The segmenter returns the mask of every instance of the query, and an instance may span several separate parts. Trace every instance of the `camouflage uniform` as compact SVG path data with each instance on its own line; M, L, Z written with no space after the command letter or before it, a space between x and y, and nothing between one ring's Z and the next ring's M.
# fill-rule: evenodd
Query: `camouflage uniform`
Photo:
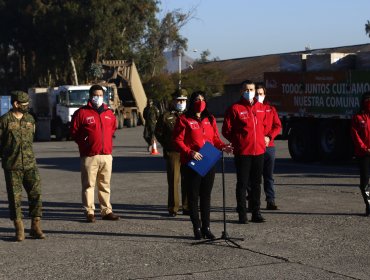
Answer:
M155 136L163 148L163 155L166 160L166 164L168 187L168 208L169 214L176 215L180 208L179 203L179 187L178 187L181 175L180 170L181 165L180 160L180 154L175 150L172 138L173 131L176 121L178 117L181 113L175 110L170 110L163 113L158 119L155 129ZM188 210L187 193L181 179L181 196L183 211L187 212ZM186 100L186 95L183 95L182 92L176 92L173 96L174 100L177 98Z
M36 162L32 146L35 129L35 119L28 113L24 113L22 119L17 119L13 114L13 110L10 110L9 112L0 117L0 155L2 159L2 166L4 170L9 206L11 220L22 219L21 205L22 193L22 187L23 185L28 195L29 209L29 216L33 217L42 217L41 185L39 172L36 166ZM28 102L28 94L19 91L17 96L19 102Z
M145 124L143 136L148 145L152 145L152 141L154 136L154 132L158 117L160 112L156 106L152 104L148 104L144 109L143 114L143 116L145 120Z

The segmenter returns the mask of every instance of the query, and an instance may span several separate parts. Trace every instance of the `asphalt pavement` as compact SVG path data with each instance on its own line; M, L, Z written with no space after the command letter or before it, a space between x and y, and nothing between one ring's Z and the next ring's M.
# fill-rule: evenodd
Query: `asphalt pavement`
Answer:
M0 173L0 279L159 279L370 279L369 261L370 257L370 218L364 216L365 208L358 188L359 177L355 161L305 164L293 162L289 157L286 141L276 141L277 153L275 180L279 210L275 211L265 210L264 192L262 192L262 213L267 222L261 224L249 223L243 226L237 223L235 192L236 179L232 156L225 156L226 230L230 238L243 238L234 242L241 248L224 239L198 245L193 239L192 226L188 216L169 217L167 211L167 189L165 167L160 146L159 151L162 155L150 155L142 137L143 127L118 130L115 139L111 198L114 212L122 218L118 221L102 221L97 207L96 213L97 221L92 224L86 223L81 204L81 193L78 150L75 142L35 142L34 147L42 179L44 215L42 225L47 236L46 240L35 240L28 238L22 242L14 242L14 230L12 222L8 218L7 200L3 172ZM211 229L218 238L224 231L221 163L219 162L212 196ZM24 192L24 210L27 236L29 232L30 221L27 215L26 195Z

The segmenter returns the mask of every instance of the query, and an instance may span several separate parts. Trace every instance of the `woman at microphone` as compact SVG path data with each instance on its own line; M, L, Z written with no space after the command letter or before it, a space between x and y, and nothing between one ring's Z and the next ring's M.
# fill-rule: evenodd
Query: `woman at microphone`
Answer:
M230 144L225 144L220 138L216 123L216 119L208 110L204 92L200 91L196 91L190 97L188 110L178 118L175 125L173 137L176 149L180 152L181 167L181 171L186 189L188 190L188 195L190 216L193 226L194 238L199 241L202 237L208 239L216 239L210 228L210 209L211 193L213 186L215 174L215 166L203 177L186 165L191 160L202 160L203 155L198 152L206 142L210 142L215 147L228 153L232 153L232 148ZM198 199L200 203L200 212L201 216L199 219L198 203Z

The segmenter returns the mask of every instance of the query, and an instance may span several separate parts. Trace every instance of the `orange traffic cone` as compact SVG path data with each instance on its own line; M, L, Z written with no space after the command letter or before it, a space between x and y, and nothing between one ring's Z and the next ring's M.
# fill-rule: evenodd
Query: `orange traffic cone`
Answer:
M160 154L157 149L156 141L154 139L153 141L151 153L151 155L156 155Z

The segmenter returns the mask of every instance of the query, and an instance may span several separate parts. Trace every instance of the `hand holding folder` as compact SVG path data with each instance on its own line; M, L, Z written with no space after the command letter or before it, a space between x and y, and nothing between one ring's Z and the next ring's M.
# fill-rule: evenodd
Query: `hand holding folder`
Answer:
M203 177L208 173L210 169L214 166L221 157L222 153L222 152L215 147L210 143L206 142L200 150L199 152L202 156L202 160L197 160L193 159L188 162L187 165L196 172Z

